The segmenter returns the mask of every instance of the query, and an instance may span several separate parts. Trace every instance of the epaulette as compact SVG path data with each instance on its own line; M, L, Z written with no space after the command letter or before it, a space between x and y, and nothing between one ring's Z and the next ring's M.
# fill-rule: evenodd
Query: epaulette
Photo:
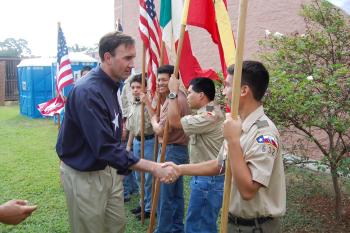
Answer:
M262 128L270 126L269 125L267 120L259 121L259 120L255 122L257 123L255 123L259 129Z
M214 108L214 106L209 106L211 105L207 106L206 107L206 111L209 112L213 112Z

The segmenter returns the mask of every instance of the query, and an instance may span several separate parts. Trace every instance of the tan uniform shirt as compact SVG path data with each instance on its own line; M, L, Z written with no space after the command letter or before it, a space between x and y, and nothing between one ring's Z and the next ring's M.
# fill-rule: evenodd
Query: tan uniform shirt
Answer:
M190 163L197 163L210 160L216 159L219 151L222 145L224 139L223 136L222 126L224 119L224 117L221 111L220 106L215 104L214 102L210 102L198 110L196 115L188 115L181 118L181 123L184 131L186 135L190 136L189 147L189 151Z
M134 98L132 95L132 91L130 85L131 77L132 79L133 75L130 75L124 82L124 84L121 95L121 102L122 114L123 118L128 117L128 116L130 112L131 105L134 99Z
M233 181L231 192L231 198L229 212L238 217L245 218L265 217L270 216L275 217L279 217L284 215L286 208L286 195L285 178L283 160L281 153L280 137L277 129L274 124L265 114L262 105L246 118L242 124L242 133L240 138L240 142L244 156L252 175L252 179L262 185L252 200L247 201L243 200L234 182ZM219 153L218 159L220 164L227 157L227 147L226 140Z
M166 144L172 144L187 145L188 143L188 137L187 137L182 129L169 128L168 143ZM177 99L179 103L179 108L181 118L182 117L191 113L187 101L186 96L180 90L178 93L178 97ZM167 98L161 108L159 125L160 124L164 129L167 118L167 116L169 101ZM162 143L162 137L159 137L159 142Z
M132 103L130 107L129 108L129 114L127 118L126 124L126 128L136 136L140 136L141 134L141 103L139 102L137 103ZM145 135L149 135L154 134L149 115L146 108L144 108L144 118L145 122L144 133Z

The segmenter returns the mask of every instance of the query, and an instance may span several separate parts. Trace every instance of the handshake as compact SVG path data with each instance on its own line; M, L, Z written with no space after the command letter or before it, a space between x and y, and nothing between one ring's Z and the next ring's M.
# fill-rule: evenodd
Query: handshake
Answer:
M179 166L172 162L167 162L163 163L156 163L154 168L152 172L152 176L153 175L157 178L159 178L161 182L168 184L175 182L179 177L180 176L182 175Z

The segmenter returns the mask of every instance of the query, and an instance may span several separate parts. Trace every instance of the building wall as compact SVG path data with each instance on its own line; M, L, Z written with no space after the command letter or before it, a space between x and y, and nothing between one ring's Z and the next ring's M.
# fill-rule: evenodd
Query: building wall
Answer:
M250 0L248 3L248 12L246 30L246 36L244 52L244 59L257 59L257 53L259 49L258 41L264 38L266 29L273 33L277 31L284 34L297 31L303 33L305 28L303 18L298 15L301 4L311 2L311 0L270 0L266 1L256 0ZM115 0L115 19L120 18L125 33L132 35L137 40L137 51L136 68L140 71L142 42L140 39L138 29L139 11L138 0ZM217 70L221 69L218 51L212 42L209 35L205 30L198 28L190 27L189 31L193 50L203 68L213 67ZM234 33L237 36L238 12L239 0L227 0L228 4L228 8ZM159 0L155 0L156 8L159 14Z

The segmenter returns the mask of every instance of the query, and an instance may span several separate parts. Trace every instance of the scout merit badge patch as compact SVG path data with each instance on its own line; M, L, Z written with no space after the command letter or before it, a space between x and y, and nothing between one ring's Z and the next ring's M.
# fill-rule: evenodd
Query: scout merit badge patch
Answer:
M256 138L257 142L260 144L270 145L276 149L278 149L278 144L274 137L267 135L260 135L260 136Z

